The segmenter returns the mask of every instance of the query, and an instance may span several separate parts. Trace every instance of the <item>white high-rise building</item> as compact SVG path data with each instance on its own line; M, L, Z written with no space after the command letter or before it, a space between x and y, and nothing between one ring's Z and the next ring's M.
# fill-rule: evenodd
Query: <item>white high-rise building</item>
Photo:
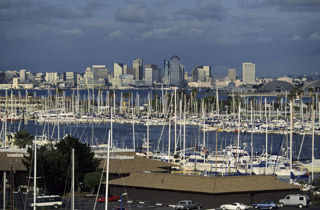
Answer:
M124 75L124 64L120 63L114 63L114 78L118 78L123 75Z
M26 69L21 69L20 72L20 82L24 83L26 79Z
M243 80L243 84L255 84L255 64L253 63L248 62L244 62L242 65L242 72Z

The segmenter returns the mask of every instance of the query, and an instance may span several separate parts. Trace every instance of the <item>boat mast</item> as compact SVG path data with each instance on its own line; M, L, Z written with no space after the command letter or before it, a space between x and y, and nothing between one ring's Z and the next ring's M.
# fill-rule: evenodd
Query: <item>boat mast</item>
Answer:
M108 140L107 156L107 160L105 161L107 161L106 170L106 184L105 199L105 210L108 210L108 188L109 172L109 162L110 146L110 142L112 137L111 135L111 131L109 131ZM111 112L112 114L112 110L111 108Z
M266 131L265 130L266 137L266 141L265 156L265 175L267 175L268 161L268 122L267 107L267 100L265 97L265 113L266 125L265 123Z
M37 195L36 187L37 181L36 183L37 176L36 178L37 174L37 165L36 167L37 163L36 159L37 155L37 138L35 135L34 146L34 183L33 183L34 185L33 192L34 190L33 195L33 210L36 210L36 193Z
M177 132L176 134L177 130L177 98L176 93L177 89L175 86L174 90L175 96L175 115L174 113L175 119L175 141L174 154L176 154L177 142Z
M315 115L314 106L312 102L312 174L311 179L313 183L314 177L314 130L315 124L314 126L315 119Z
M293 103L291 99L290 104L290 174L292 171L292 146L293 130ZM290 183L294 182L293 181L291 177L290 179Z
M253 115L253 107L252 100L250 101L251 111L251 171L250 175L252 175L253 171L253 134L254 130Z
M74 203L75 205L74 192L74 184L75 180L74 173L75 169L74 156L74 147L72 150L71 162L72 160L72 178L71 183L72 181L71 186L72 197L71 204L71 210L74 210L75 208Z

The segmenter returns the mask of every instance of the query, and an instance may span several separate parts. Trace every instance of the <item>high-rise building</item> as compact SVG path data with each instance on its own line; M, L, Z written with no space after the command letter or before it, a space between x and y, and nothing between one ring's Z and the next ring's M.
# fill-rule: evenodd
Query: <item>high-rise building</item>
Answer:
M171 84L170 83L170 64L169 60L164 60L164 70L163 83L167 85Z
M144 70L145 68L145 83L148 85L152 85L154 81L155 82L159 82L159 71L157 67L157 65L153 64L146 64Z
M134 79L135 80L143 80L143 60L142 58L138 58L134 60L133 63Z
M64 80L67 85L72 87L76 85L76 80L75 73L73 72L65 72L64 75Z
M229 69L228 72L228 78L232 81L236 81L236 69Z
M210 77L211 78L212 77L211 66L195 66L195 67L192 71L192 81L195 82L199 82L197 81L204 82L211 81Z
M118 78L123 75L124 75L123 72L123 70L124 64L120 63L114 63L114 78Z
M94 81L94 83L98 85L98 84L103 85L107 83L108 79L109 72L105 65L93 65L92 69ZM103 81L105 81L101 83L103 84L100 84L102 80Z
M242 69L243 83L246 84L255 84L255 64L253 63L248 62L244 62L242 65Z
M176 56L171 57L170 62L170 84L174 85L175 86L181 87L183 85L184 67L180 62L180 58L179 57L175 55Z
M46 82L52 83L56 83L58 80L58 73L56 72L46 72L45 78Z
M23 83L25 82L26 78L26 69L21 69L20 72L20 82Z

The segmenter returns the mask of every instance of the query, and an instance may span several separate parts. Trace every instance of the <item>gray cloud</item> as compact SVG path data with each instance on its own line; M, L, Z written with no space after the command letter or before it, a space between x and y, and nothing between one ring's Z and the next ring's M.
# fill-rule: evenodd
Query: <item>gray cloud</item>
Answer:
M259 8L271 6L275 6L279 8L280 10L285 11L303 12L308 11L319 11L320 7L320 1L318 0L265 0L261 1L251 0L243 0L245 1L240 1L239 3L242 7L251 8Z
M39 1L37 2L29 0L25 1L15 1L9 2L5 0L1 0L0 7L1 11L0 16L0 21L18 21L18 20L34 22L44 21L54 19L62 20L71 19L79 19L92 17L94 14L92 10L86 9L79 7L71 7L67 5L59 3L53 4L43 1Z
M115 14L114 15L115 19L122 22L131 23L151 23L155 21L165 20L164 19L164 17L160 15L156 12L155 8L150 9L147 5L139 3L131 2L126 3L123 7L118 8Z
M219 1L201 1L199 5L195 7L191 8L187 8L178 10L178 14L185 17L202 21L209 19L210 20L218 20L220 21L224 19L227 15L227 9L221 5Z

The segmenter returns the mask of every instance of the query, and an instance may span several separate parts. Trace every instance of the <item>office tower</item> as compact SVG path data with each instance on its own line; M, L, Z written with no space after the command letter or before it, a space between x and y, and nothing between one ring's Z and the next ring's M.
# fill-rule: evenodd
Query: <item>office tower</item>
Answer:
M183 85L184 67L180 62L180 58L179 57L175 55L176 56L171 57L170 62L170 84L174 85L179 87Z
M169 60L164 60L164 70L163 83L167 85L171 84L170 83L170 64Z
M244 62L242 65L242 69L243 83L246 84L255 84L255 64L253 63L248 62Z
M56 72L46 72L46 74L45 78L46 82L54 83L58 81L58 73Z
M93 77L93 73L90 67L87 67L85 72L84 75L83 80L84 78L85 86L88 88L93 88L94 81Z
M100 78L108 78L108 70L105 65L93 65L92 68L93 77L95 81L99 79Z
M25 82L26 78L26 69L21 69L20 72L20 82L23 83Z
M210 78L212 77L211 66L195 66L195 67L192 71L192 81L195 82L201 81L202 82L211 81Z
M142 58L138 58L134 60L133 63L134 76L134 80L143 80L143 60Z
M64 75L64 80L66 84L72 87L76 85L76 80L75 73L73 72L65 72Z
M148 85L152 85L154 81L155 82L158 82L159 80L159 72L157 66L158 65L150 64L146 64L144 70L145 68L145 83Z
M93 65L92 69L94 81L95 85L104 85L106 84L108 80L109 72L105 65Z
M123 68L124 64L120 63L114 63L114 78L120 78L118 77L123 75Z
M235 81L236 79L236 69L229 69L228 72L228 77L231 81Z

